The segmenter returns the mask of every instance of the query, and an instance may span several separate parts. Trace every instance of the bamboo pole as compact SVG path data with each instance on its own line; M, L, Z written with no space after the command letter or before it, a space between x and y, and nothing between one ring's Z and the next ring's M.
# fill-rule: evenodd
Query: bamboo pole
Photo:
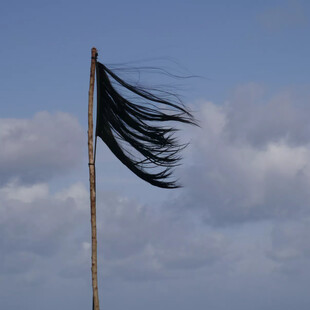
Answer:
M89 165L90 194L91 223L92 249L92 262L91 266L92 276L93 302L93 310L99 310L98 280L97 271L97 242L96 219L96 195L95 172L94 156L93 145L93 98L94 90L95 72L97 52L96 48L92 48L91 53L90 83L89 87L88 102L88 143Z

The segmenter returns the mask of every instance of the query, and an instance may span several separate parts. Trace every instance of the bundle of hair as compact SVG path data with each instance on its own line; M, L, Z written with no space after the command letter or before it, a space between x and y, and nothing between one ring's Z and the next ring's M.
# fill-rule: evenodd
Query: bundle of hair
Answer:
M175 180L171 179L172 173L172 169L179 164L180 158L180 151L187 145L178 142L174 134L177 130L176 128L169 126L168 122L176 122L196 125L195 119L185 106L179 103L154 93L142 87L129 84L115 74L104 65L96 61L97 87L97 111L96 136L100 137L120 161L139 177L152 185L163 188L176 188L181 186ZM118 89L123 89L140 99L132 102L131 96L124 96Z

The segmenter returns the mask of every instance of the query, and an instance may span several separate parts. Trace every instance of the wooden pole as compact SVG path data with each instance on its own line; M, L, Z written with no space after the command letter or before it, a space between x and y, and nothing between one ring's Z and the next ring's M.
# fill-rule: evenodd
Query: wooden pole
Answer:
M98 280L97 271L97 242L96 219L96 195L95 172L94 154L93 145L93 98L94 90L95 72L97 52L96 48L92 48L91 53L90 83L89 87L88 102L88 143L89 165L90 194L91 223L92 249L92 262L91 266L92 276L93 302L93 310L99 310Z

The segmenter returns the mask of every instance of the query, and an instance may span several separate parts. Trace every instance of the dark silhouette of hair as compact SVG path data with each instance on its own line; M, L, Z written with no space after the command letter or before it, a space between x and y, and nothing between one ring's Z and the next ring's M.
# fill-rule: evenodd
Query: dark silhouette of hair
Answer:
M169 126L168 122L176 122L197 125L193 116L185 106L179 101L169 99L171 94L163 91L152 91L137 85L134 86L126 82L101 63L96 62L97 86L97 109L96 136L100 137L120 161L139 177L152 185L163 188L177 188L181 186L175 180L171 179L172 173L172 169L179 164L180 158L180 151L185 148L187 144L179 143L174 134L179 129Z

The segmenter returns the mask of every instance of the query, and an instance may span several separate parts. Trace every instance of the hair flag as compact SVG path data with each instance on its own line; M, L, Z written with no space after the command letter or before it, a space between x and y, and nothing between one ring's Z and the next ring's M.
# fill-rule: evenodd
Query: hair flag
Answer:
M196 125L195 119L189 111L181 102L170 99L166 92L160 91L152 91L137 85L133 85L126 82L100 62L96 61L97 91L97 115L95 135L100 137L116 157L135 174L140 178L149 183L155 186L163 188L177 188L181 186L172 177L173 168L180 164L180 153L186 144L179 143L175 135L177 128L169 126L170 122L184 123Z

